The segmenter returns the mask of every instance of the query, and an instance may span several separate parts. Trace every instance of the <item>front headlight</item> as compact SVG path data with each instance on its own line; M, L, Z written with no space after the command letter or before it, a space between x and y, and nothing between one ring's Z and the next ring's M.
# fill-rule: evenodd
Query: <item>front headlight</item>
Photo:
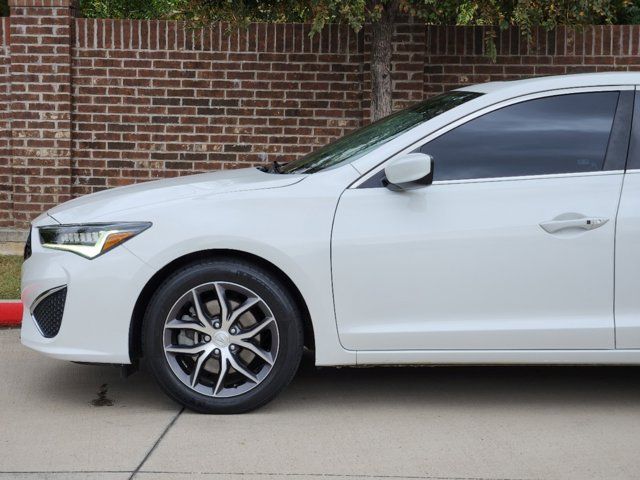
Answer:
M92 259L112 249L149 228L152 224L148 222L129 222L125 223L100 223L76 225L64 225L40 227L39 231L41 243L44 248L48 248L73 252L86 258Z

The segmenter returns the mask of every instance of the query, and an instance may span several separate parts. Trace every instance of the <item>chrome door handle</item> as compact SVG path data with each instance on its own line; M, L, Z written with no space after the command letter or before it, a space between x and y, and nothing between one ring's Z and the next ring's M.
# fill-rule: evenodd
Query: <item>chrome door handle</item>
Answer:
M541 223L540 227L549 233L556 233L563 230L572 229L592 230L600 227L608 222L609 218L594 217L572 216L572 218L564 218L556 217L556 219L546 222Z

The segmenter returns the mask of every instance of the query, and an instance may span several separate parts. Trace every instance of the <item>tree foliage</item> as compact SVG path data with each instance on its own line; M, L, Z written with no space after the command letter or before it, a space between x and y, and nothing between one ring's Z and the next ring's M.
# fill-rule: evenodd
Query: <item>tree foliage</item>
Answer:
M270 22L312 22L317 32L327 23L346 23L357 31L366 23L379 21L385 9L397 8L399 13L413 16L429 24L468 25L493 25L505 28L512 25L521 27L525 32L537 26L552 28L558 25L573 25L619 23L640 23L640 0L462 0L234 0L80 0L81 16L96 18L135 18L139 19L176 18L188 19L197 24L204 24L214 21L228 21L235 24L245 24L253 21Z
M401 13L411 15L430 24L469 25L496 25L504 28L510 25L520 26L527 31L535 26L550 28L559 25L569 25L615 23L619 18L628 21L637 19L640 2L628 0L465 0L460 1L452 0L183 0L182 5L182 14L198 22L207 22L213 20L224 20L240 23L255 21L311 21L317 31L327 23L346 23L358 31L364 24L379 21L385 9L396 9Z
M271 22L291 22L312 21L318 30L326 23L337 22L347 23L357 30L366 22L376 21L389 1L385 0L165 0L79 0L80 13L82 17L99 18L165 19L177 18L188 19L198 23L220 20L240 24L256 21ZM464 25L475 24L503 26L516 25L529 29L537 24L551 29L557 25L594 24L610 23L619 24L640 24L640 0L596 0L568 1L552 0L470 1L402 0L397 4L403 12L420 18L427 23L458 24ZM9 16L8 0L0 0L0 15Z
M129 19L160 19L173 18L181 14L187 3L182 0L79 0L79 7L82 16L89 18L106 18Z

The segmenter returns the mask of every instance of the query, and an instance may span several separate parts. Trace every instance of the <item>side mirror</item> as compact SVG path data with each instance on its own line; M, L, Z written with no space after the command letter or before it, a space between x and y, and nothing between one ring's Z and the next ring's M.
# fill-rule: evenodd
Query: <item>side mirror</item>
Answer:
M431 156L423 153L410 153L399 157L390 161L384 168L385 178L382 183L391 190L396 191L403 191L408 189L417 188L428 185L432 182L433 160Z

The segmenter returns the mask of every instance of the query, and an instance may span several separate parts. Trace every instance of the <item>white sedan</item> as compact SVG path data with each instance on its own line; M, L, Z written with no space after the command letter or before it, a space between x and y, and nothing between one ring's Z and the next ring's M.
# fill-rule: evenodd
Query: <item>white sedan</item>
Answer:
M436 96L365 127L287 165L216 172L135 185L78 198L48 211L33 222L22 277L24 311L22 343L54 358L83 362L134 365L143 355L160 385L173 399L199 412L234 413L255 409L272 399L293 378L305 346L315 352L316 365L438 364L640 364L640 121L640 97L636 98L639 73L604 73L540 78L469 86Z

